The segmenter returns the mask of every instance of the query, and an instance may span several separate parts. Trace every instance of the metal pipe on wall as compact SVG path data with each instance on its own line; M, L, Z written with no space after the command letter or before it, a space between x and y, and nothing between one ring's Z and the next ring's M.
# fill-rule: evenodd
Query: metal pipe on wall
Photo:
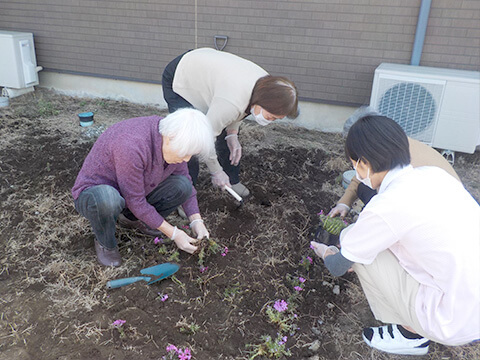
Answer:
M419 12L416 30L411 59L411 65L417 66L420 64L420 60L422 53L424 41L428 22L431 5L431 0L422 0Z

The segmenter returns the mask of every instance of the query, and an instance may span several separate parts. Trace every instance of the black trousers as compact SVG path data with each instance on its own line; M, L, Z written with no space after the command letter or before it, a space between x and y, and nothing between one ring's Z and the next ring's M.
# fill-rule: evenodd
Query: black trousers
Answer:
M366 205L371 199L371 198L377 194L377 191L367 186L362 183L360 183L357 190L357 195L360 200Z
M194 106L185 99L173 91L173 81L176 69L181 59L188 51L187 52L177 57L168 64L165 69L162 76L162 85L164 98L168 105L168 109L170 113L182 108L194 108ZM236 166L230 164L229 158L230 154L225 137L227 135L226 130L223 130L221 134L217 137L215 145L219 162L225 172L228 176L232 185L237 184L239 181L240 164ZM198 159L195 155L188 163L189 173L192 178L193 184L196 185L198 179L199 169L199 163Z

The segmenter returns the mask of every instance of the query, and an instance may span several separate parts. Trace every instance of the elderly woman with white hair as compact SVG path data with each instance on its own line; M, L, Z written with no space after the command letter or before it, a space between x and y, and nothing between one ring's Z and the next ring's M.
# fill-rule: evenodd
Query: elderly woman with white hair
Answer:
M76 210L90 221L95 237L95 249L99 263L106 266L120 266L122 262L115 236L117 218L122 226L137 229L143 233L153 236L166 236L172 239L181 250L192 253L198 249L193 245L197 240L210 236L200 216L195 189L188 171L187 163L193 155L206 156L214 149L214 137L212 129L204 114L195 109L181 109L163 118L156 116L136 118L122 121L110 127L98 138L84 162L72 190ZM176 209L182 205L190 221L190 225L197 238L196 240L165 220L166 216Z

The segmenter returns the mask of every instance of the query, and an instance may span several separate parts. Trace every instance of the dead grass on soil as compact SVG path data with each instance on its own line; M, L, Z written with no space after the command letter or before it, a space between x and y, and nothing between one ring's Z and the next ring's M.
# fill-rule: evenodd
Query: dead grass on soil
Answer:
M43 164L31 164L32 177L20 170L26 161L18 158L18 166L6 157L0 158L2 172L0 218L0 242L3 255L0 262L0 360L17 357L25 359L152 359L161 357L168 342L190 347L196 359L249 359L246 345L258 344L262 335L276 336L276 328L267 322L266 308L278 299L285 299L292 295L292 288L287 275L307 277L305 291L297 295L299 329L289 339L288 346L298 359L406 359L410 357L387 355L370 349L363 344L360 333L362 326L375 324L357 278L351 276L340 279L331 277L317 260L309 271L298 264L308 254L308 244L316 222L315 212L327 209L344 193L336 177L350 167L343 154L343 143L340 135L309 131L288 125L273 125L266 129L247 122L241 129L246 163L251 164L248 185L256 195L237 210L228 195L212 188L206 175L199 183L199 201L206 222L217 243L230 248L227 256L212 255L206 260L210 270L200 275L196 257L176 253L176 248L168 244L157 246L148 238L130 230L119 229L117 234L124 263L121 268L104 268L96 263L92 246L93 237L88 222L75 212L69 190L87 151L98 135L111 124L130 117L163 113L158 109L100 99L76 99L41 90L34 94L13 99L11 107L0 112L0 152L18 147L34 138L49 140L54 133L57 146L83 157L71 162L71 167L55 170L56 161L35 158ZM154 287L132 285L113 292L106 292L105 285L108 280L137 275L139 269L169 260L177 255L183 271ZM480 155L458 155L456 168L466 187L478 201L480 197L478 182ZM432 344L430 353L423 360L480 359L480 344L453 348ZM83 111L95 111L96 126L88 129L79 127L76 114ZM110 326L114 319L128 319L121 331ZM313 177L319 167L330 178L319 182ZM175 215L168 219L179 226L188 224ZM163 304L159 299L161 294L170 294L169 300ZM341 292L338 296L332 292L336 285ZM295 189L283 184L297 184Z

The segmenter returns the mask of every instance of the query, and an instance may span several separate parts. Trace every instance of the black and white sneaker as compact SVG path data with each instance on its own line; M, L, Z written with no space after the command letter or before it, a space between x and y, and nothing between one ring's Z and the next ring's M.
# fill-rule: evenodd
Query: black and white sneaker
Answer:
M362 335L365 342L371 347L388 353L406 355L424 355L428 353L430 341L426 338L420 336L420 335L411 333L402 327L390 324L386 326L366 328L363 330Z

